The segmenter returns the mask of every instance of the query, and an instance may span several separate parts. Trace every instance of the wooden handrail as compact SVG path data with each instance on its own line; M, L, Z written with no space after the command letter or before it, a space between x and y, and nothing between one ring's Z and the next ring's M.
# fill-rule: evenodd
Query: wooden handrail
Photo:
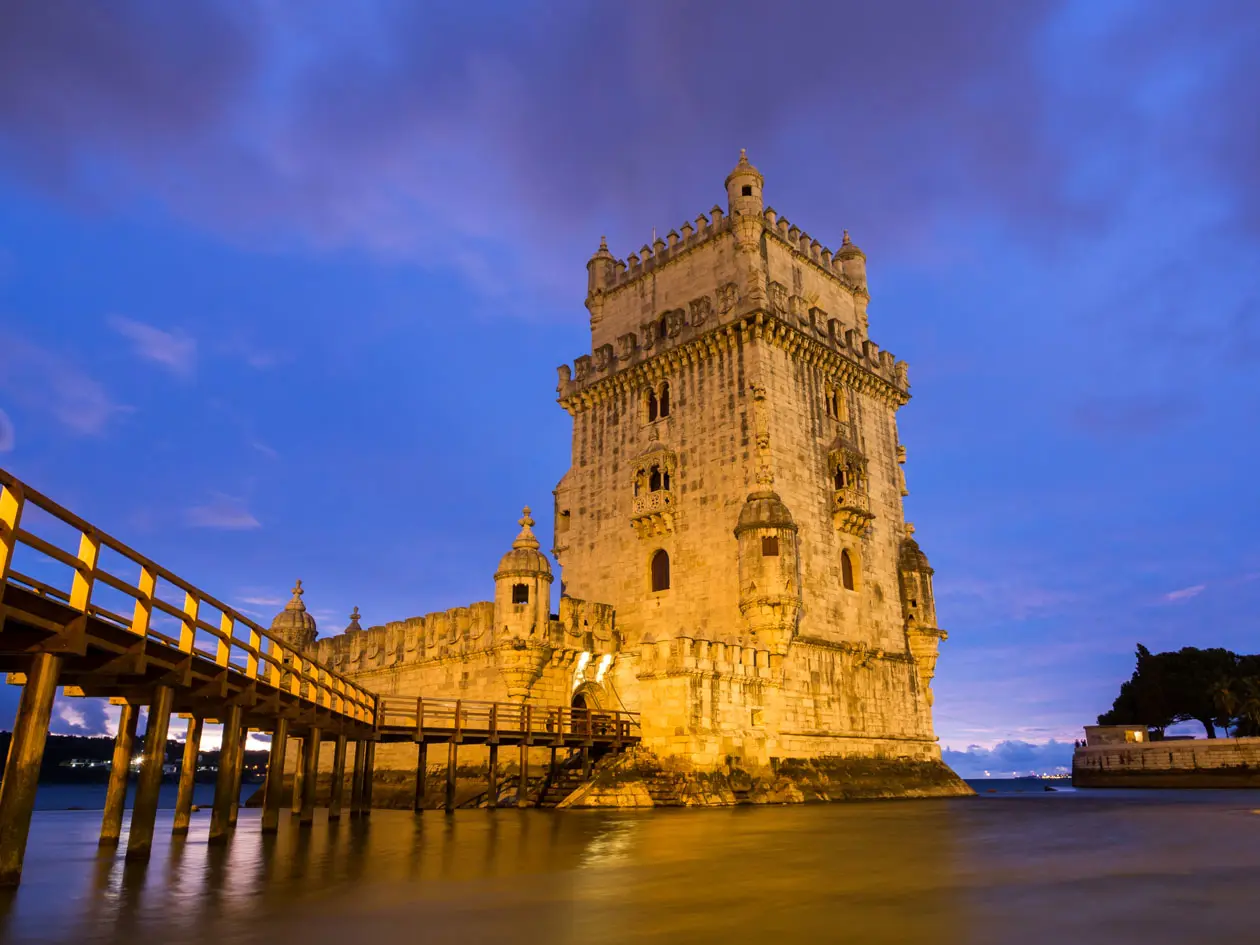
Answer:
M359 720L373 722L379 715L378 696L328 667L296 652L246 616L104 532L0 468L0 580L24 586L43 596L57 599L82 612L94 615L187 653L205 653L193 643L198 632L206 632L217 640L216 652L209 657L227 669L280 687L283 673L290 673L293 693L317 705ZM74 570L70 593L12 570L13 555L19 545ZM80 534L77 555L21 527L22 510L29 504ZM97 582L136 600L136 614L130 620L92 602L92 593ZM99 552L103 546L141 568L138 584L132 584L99 566ZM150 624L153 608L181 622L179 639L155 631ZM183 607L158 598L154 590L159 579L185 594ZM220 627L200 617L203 606L219 611ZM238 626L247 629L248 642L234 636ZM243 656L243 667L235 661Z

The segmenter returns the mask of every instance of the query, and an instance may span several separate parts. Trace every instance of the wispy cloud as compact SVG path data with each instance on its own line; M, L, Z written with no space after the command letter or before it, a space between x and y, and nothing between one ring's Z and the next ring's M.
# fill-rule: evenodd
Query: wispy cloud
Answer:
M249 596L240 598L241 602L247 604L257 606L281 606L287 603L285 599L274 597Z
M184 377L190 376L195 371L196 357L196 339L179 332L169 332L150 325L121 316L111 314L106 321L113 330L131 342L135 353L138 357L159 364L174 374Z
M253 449L270 459L275 460L279 458L279 454L277 450L265 443L259 440L252 440L249 445Z
M34 411L47 415L73 433L81 435L102 435L116 415L131 412L133 408L115 403L102 385L71 360L37 345L10 336L5 338L4 358L0 358L0 388L14 400L29 406Z
M16 438L14 425L8 415L0 408L0 453L10 452L15 448Z
M1161 597L1163 601L1173 603L1190 599L1198 595L1206 589L1206 584L1199 584L1179 589L1165 594Z
M185 512L185 521L192 527L232 530L247 530L261 527L261 523L249 510L244 500L216 492L207 502L188 508Z

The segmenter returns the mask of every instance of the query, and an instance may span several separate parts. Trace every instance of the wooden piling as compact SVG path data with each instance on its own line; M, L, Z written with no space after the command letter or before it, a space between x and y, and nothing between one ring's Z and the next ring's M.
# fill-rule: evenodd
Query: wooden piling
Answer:
M234 757L233 776L233 788L229 810L229 827L234 828L237 822L244 767L244 757L249 730L247 726L241 729L237 751Z
M453 740L448 743L448 757L446 775L445 798L444 808L447 814L454 812L455 807L457 776L457 759L458 743Z
M523 741L519 748L519 764L517 798L517 808L526 808L528 801L528 752L530 747Z
M370 815L373 797L375 741L369 739L366 744L363 796L363 805L362 816L366 817Z
M363 815L364 773L366 761L366 740L360 739L355 741L355 752L352 772L350 814L351 818L357 818Z
M138 707L130 703L121 705L117 732L115 739L99 844L101 846L112 846L119 843L124 812L128 780L139 713Z
M308 737L299 740L298 757L294 772L291 802L291 812L297 814L301 812L303 791L303 778L306 765L306 752L309 741Z
M312 726L304 740L302 797L299 818L299 827L309 827L313 825L318 775L318 764L321 733L319 729Z
M489 744L488 780L487 793L487 808L492 809L497 808L498 788L498 743Z
M49 653L37 653L33 658L21 694L0 791L0 886L17 886L20 881L24 855L51 714L63 657Z
M181 768L172 833L176 835L186 834L189 830L203 721L201 717L194 717L189 720L182 759Z
M242 710L240 704L231 704L222 717L223 728L208 842L212 844L225 843L230 833L232 793L236 782L234 771L236 760L239 756L239 746Z
M288 719L282 716L277 721L272 736L264 792L264 809L260 831L265 834L278 832L279 815L282 797L284 769L288 737Z
M157 685L154 690L148 712L143 755L131 818L126 859L133 861L147 861L151 851L164 763L170 716L174 698L174 689L167 685Z
M427 746L426 742L420 742L417 747L416 779L413 806L415 812L423 811L426 798L427 786Z
M343 734L339 734L336 739L334 753L331 790L328 814L329 821L336 821L340 819L342 811L344 794L345 764L347 745L347 737Z

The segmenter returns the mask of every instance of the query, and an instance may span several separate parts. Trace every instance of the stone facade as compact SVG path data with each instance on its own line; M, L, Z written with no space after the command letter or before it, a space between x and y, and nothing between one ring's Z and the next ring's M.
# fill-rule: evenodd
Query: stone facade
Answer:
M907 369L868 339L865 256L846 235L835 255L762 204L762 175L743 157L726 180L727 202L620 261L603 244L587 265L592 350L559 369L558 403L574 418L571 466L556 488L553 553L562 577L558 615L550 614L551 569L524 517L522 533L495 575L494 601L333 636L315 643L316 656L379 692L571 704L640 712L645 750L698 769L776 767L783 759L862 758L939 763L930 687L943 631L937 628L930 567L903 516L905 450L898 439L896 413L909 399Z
M1148 741L1144 738L1121 740L1090 737L1087 744L1076 748L1073 757L1072 783L1078 787L1101 788L1211 788L1260 787L1260 738L1175 739Z

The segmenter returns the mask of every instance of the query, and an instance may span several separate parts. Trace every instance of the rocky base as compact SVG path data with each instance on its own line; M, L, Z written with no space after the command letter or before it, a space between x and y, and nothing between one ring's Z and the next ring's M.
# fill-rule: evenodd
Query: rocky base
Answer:
M726 771L699 772L663 761L647 751L637 750L603 760L596 768L593 779L558 805L562 808L692 806L730 806L740 804L788 804L888 798L971 796L975 792L942 762L839 758L787 759L771 770L753 773L736 768Z

